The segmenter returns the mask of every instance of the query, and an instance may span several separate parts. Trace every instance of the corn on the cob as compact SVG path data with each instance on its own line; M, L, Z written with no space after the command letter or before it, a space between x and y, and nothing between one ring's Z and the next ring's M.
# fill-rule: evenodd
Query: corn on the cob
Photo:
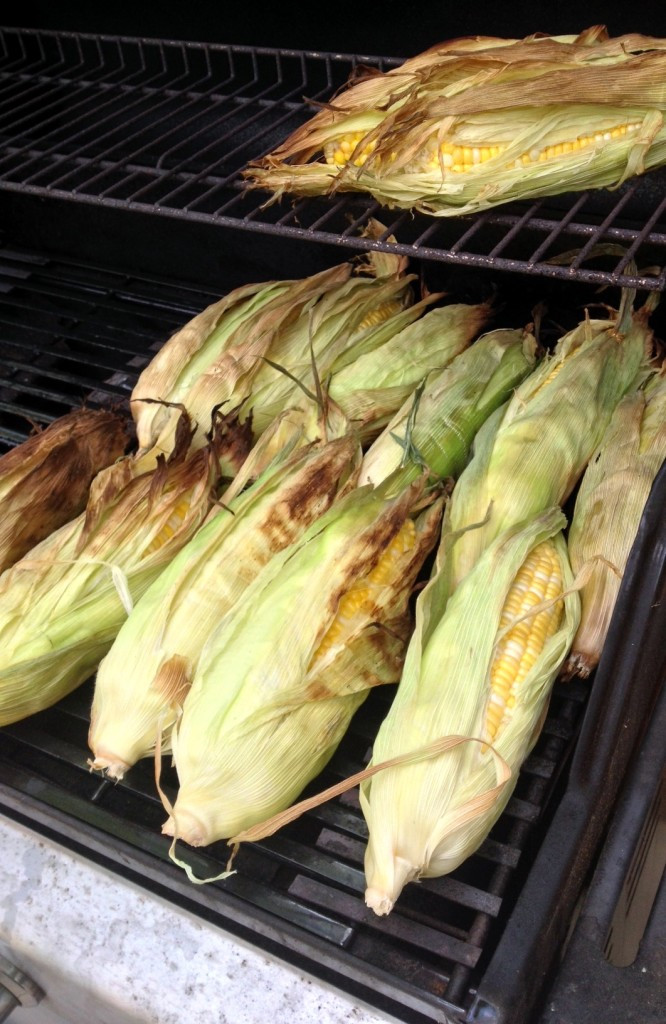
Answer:
M85 506L90 485L96 473L122 456L128 439L125 421L112 412L80 409L62 417L0 458L0 572L8 567L49 534L80 513Z
M645 386L627 395L618 406L599 447L582 478L569 532L568 542L572 568L577 573L589 565L591 573L581 591L582 618L566 668L566 674L586 677L599 661L609 627L626 564L654 478L666 457L666 377L663 372L654 376Z
M434 542L442 507L439 500L417 516L413 509L423 488L422 480L390 498L379 489L358 488L341 500L296 543L272 559L208 642L171 741L181 788L165 831L198 846L229 835L288 805L328 761L370 685L397 678L406 633L404 622L410 590L425 555Z
M221 406L225 415L240 414L239 431L242 425L250 440L257 438L274 418L301 393L293 377L315 392L313 361L322 380L345 350L369 351L419 316L432 297L413 307L412 276L404 273L406 260L393 254L371 254L359 267L365 275L352 277L352 263L346 263L301 280L252 285L236 291L200 314L173 336L142 373L131 395L141 452L172 451L179 407L184 407L195 423L194 446L204 444L213 409ZM248 448L243 443L238 458L230 459L224 470L233 477Z
M388 914L405 884L414 878L439 876L453 870L479 847L508 801L521 763L535 742L547 704L551 685L571 643L579 618L578 594L566 592L573 581L561 532L566 520L559 509L551 509L533 521L508 530L493 542L448 602L443 616L431 601L437 585L434 579L417 601L417 620L397 695L374 744L372 764L418 750L443 737L461 737L461 742L444 754L380 771L361 786L361 805L370 829L366 858L366 902L379 914ZM507 781L498 780L497 757L512 771Z
M352 85L300 128L275 151L246 172L253 186L272 190L279 196L288 190L307 195L346 191L367 191L387 206L412 207L437 216L475 212L510 200L613 185L666 161L665 95L662 84L666 71L666 40L630 34L612 40L599 25L574 37L458 40L434 48L383 75Z
M484 420L510 397L515 389L532 370L535 362L536 341L529 331L501 329L487 334L458 356L440 373L430 375L416 404L412 397L407 400L366 454L361 467L360 482L377 484L386 478L403 463L410 450L439 478L457 477L467 462L474 437ZM419 465L413 461L411 473L418 475Z
M491 313L491 307L487 302L476 305L454 304L431 310L387 340L383 345L359 355L350 363L345 355L333 365L328 395L345 413L365 442L374 438L427 374L444 368L469 345L486 323Z
M598 444L618 402L633 383L650 350L652 338L644 310L632 315L625 309L621 321L587 320L561 339L551 360L544 363L519 387L505 411L491 416L476 436L473 458L459 480L447 511L443 542L449 545L451 533L456 538L451 549L448 570L451 590L459 584L494 537L511 525L539 514L552 505L564 503Z
M418 317L437 296L430 296L414 305L410 284L414 277L393 275L386 278L356 277L326 295L277 336L268 353L271 363L262 361L253 377L251 391L242 403L242 416L252 416L252 432L256 439L282 410L302 398L301 390L292 378L296 378L314 392L316 385L313 367L313 360L320 380L325 381L337 366L343 366L367 352L373 351Z
M53 704L89 676L111 645L131 606L202 523L211 506L218 470L216 452L210 447L166 463L162 458L153 472L137 476L119 491L114 477L105 491L104 480L91 496L86 512L48 537L0 577L0 724L6 725Z
M141 757L153 752L160 730L162 750L168 748L169 732L181 709L207 638L271 557L298 538L313 521L329 507L340 487L356 481L355 442L348 436L317 449L301 449L271 466L252 486L223 508L214 510L205 526L193 537L137 603L98 671L92 708L89 741L94 756L93 767L107 770L111 777L118 778Z

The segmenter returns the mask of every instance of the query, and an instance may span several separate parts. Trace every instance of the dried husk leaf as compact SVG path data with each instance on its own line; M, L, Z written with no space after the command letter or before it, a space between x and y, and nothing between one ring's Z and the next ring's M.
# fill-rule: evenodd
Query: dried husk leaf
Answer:
M653 481L666 457L666 378L662 372L642 387L627 395L618 405L600 444L582 478L568 537L569 552L573 570L577 574L585 564L591 567L589 578L581 591L582 617L566 667L566 674L586 677L598 663L609 628L627 561Z
M269 282L265 284L253 284L234 290L223 298L205 309L172 335L141 373L132 394L132 409L140 449L149 450L155 445L165 425L173 419L171 411L163 402L179 403L185 400L189 390L199 374L203 372L233 344L236 332L246 321L259 315L264 307L280 297L289 286L289 282ZM143 399L151 399L149 404L144 403Z
M128 441L126 421L113 412L80 409L62 417L0 458L0 572L10 566L44 538L80 513L85 506L92 480L98 472L122 456Z
M351 272L350 264L342 264L304 280L266 283L258 294L257 300L245 306L239 324L236 310L232 305L233 321L221 330L218 306L225 312L235 293L205 311L174 335L160 353L160 369L173 363L177 371L169 391L165 390L162 381L169 380L168 371L158 373L151 363L141 375L132 393L132 404L137 420L137 431L141 447L171 453L179 411L166 405L156 405L154 400L183 405L195 424L194 446L204 445L210 427L212 410L224 404L224 412L233 412L249 394L254 376L268 354L280 329L294 321L317 298L347 281ZM146 411L145 399L151 400ZM252 292L258 286L248 286Z

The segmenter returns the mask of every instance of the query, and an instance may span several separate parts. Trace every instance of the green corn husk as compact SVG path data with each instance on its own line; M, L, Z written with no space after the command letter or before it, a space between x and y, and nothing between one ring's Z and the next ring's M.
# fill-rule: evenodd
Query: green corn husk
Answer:
M171 737L180 786L172 817L163 830L194 845L204 845L231 834L288 805L330 758L369 687L398 677L406 640L405 619L409 594L420 565L436 539L441 512L441 499L418 514L423 479L391 497L389 488L359 488L350 493L319 520L300 541L273 557L204 648L182 715ZM413 545L391 556L392 575L372 587L372 600L333 635L329 632L343 596L374 567L409 519L414 521Z
M391 337L381 346L358 356L350 363L340 366L340 359L335 363L327 394L345 413L358 431L363 442L372 441L428 373L444 368L470 344L487 322L492 311L489 302L472 305L457 303L430 311Z
M430 603L438 585L434 579L417 601L416 623L396 697L374 743L372 766L399 755L410 755L446 737L462 741L446 752L380 771L361 786L361 806L370 830L366 855L366 902L379 914L389 913L405 884L412 879L438 876L453 870L480 845L505 807L513 789L519 767L535 741L546 710L550 688L571 643L579 618L579 598L573 591L565 597L562 622L544 646L520 688L510 718L498 731L491 748L483 741L490 687L490 672L500 634L500 617L511 585L530 551L550 537L559 557L564 587L571 587L572 576L561 531L566 522L560 509L551 509L533 521L510 529L493 542L449 601L442 616L437 601ZM511 770L508 779L500 774L498 758Z
M415 400L409 398L367 452L362 464L360 482L377 484L386 478L406 460L406 437L410 433L412 449L433 474L440 478L456 478L466 465L475 434L490 414L509 399L515 389L533 369L536 357L536 341L529 331L501 329L487 334L458 356L439 374L433 374L427 379L414 414ZM419 466L415 461L412 465L412 473L418 476Z
M48 535L84 510L91 482L96 474L122 456L128 441L126 421L112 412L80 409L62 417L0 458L0 571L9 567Z
M205 443L212 410L220 406L229 421L229 454L223 471L233 476L254 442L274 419L302 395L294 376L314 395L316 388L313 363L321 380L326 377L347 349L363 353L382 343L419 316L425 307L439 296L430 296L414 306L411 285L415 275L405 274L406 261L400 256L370 253L357 268L364 276L352 276L353 264L346 263L301 280L254 285L237 290L199 315L173 336L139 378L131 396L141 453L172 450L180 407L184 407L196 425L193 441L195 448ZM366 317L384 305L392 311L386 323L365 324Z
M585 566L591 567L591 573L581 591L582 617L565 670L567 676L579 675L586 678L599 661L609 627L626 564L653 481L666 457L666 376L663 371L651 378L645 386L627 395L618 406L598 448L582 478L569 531L568 542L572 568L577 573Z
M433 295L414 305L410 286L413 276L392 276L385 278L355 278L326 296L284 331L270 353L271 363L262 363L253 379L251 392L242 404L241 418L252 416L253 437L258 438L278 414L302 397L301 390L292 377L303 383L313 395L316 390L313 362L320 381L325 381L337 367L346 365L364 353L373 351L418 317L439 296ZM364 320L376 311L390 304L397 306L395 312L382 322L365 326Z
M140 450L171 452L179 416L179 407L184 407L196 426L192 444L200 448L205 442L213 410L224 403L224 412L233 412L250 391L253 378L283 326L289 324L319 298L346 283L351 273L351 266L344 264L303 280L252 285L235 291L197 316L174 335L141 374L131 396Z
M272 153L245 171L251 187L271 190L277 198L287 192L313 196L344 191L368 192L387 207L413 208L435 216L467 214L512 201L590 188L613 187L666 161L666 88L666 40L634 34L610 39L603 27L597 26L577 36L460 40L437 46L385 74L366 79L336 97ZM461 164L463 147L476 162ZM354 148L345 156L339 148L341 141Z
M213 445L185 456L178 451L168 464L162 457L154 471L136 477L119 491L115 475L98 476L85 513L48 537L0 577L0 725L6 725L50 706L86 679L109 649L130 608L199 527L211 507L218 471L217 458Z
M597 446L617 404L631 386L650 353L652 335L644 309L632 315L627 304L619 320L586 320L560 340L552 358L544 362L516 391L506 409L491 416L475 437L473 458L461 476L447 510L443 540L448 546L450 533L457 537L452 547L447 571L452 591L476 563L488 544L509 526L539 514L547 507L564 504Z
M168 749L170 730L180 712L206 640L270 558L298 538L330 505L341 487L354 485L358 472L357 443L349 436L322 446L283 454L245 491L212 512L205 524L145 593L123 625L108 655L99 666L92 709L89 741L94 757L92 768L105 769L111 777L119 779L132 764L153 751L160 731L162 749Z

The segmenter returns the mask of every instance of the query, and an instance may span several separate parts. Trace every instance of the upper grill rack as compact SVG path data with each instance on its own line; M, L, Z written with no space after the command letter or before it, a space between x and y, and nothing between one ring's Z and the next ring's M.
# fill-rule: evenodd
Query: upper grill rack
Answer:
M582 192L526 204L513 204L471 217L436 219L404 212L391 213L369 198L311 199L266 206L266 193L245 191L240 173L247 163L268 152L311 114L311 104L325 102L362 63L384 70L400 63L387 58L97 36L8 28L0 31L0 188L29 195L57 197L114 208L166 214L182 219L345 246L358 250L381 249L432 260L594 283L628 285L655 290L666 290L666 270L641 272L648 262L663 264L666 245L666 190L662 171L632 181L617 191ZM598 244L621 244L625 254L610 257L610 267L587 266ZM387 229L378 241L359 236L370 219L379 215ZM571 265L562 266L549 261L571 249L579 250Z

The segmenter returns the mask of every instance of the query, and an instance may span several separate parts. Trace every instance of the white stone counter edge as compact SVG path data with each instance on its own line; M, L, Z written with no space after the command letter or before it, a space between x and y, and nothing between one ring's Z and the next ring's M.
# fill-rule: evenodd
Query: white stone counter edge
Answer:
M13 821L0 817L0 838L3 866L0 884L0 952L28 972L48 995L36 1009L18 1008L11 1016L11 1024L133 1024L385 1024L394 1019L354 1002L342 993L266 955L242 941Z

